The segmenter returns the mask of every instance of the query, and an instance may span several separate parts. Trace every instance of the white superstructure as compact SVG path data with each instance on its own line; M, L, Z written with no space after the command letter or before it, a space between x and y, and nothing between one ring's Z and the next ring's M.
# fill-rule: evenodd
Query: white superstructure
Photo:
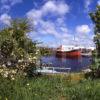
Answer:
M80 48L76 46L76 47L73 45L68 45L64 46L66 45L62 45L56 50L61 51L67 51L78 50Z
M57 47L57 51L66 51L79 50L85 49L88 50L93 50L91 51L95 50L95 47L88 47L80 46L68 45L61 45L58 49Z

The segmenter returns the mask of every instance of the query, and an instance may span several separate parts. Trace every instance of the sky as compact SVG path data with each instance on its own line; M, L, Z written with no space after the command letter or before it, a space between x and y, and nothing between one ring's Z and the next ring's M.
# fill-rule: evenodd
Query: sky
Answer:
M31 25L32 25L33 31L32 31L29 33L28 34L30 38L34 41L34 40L38 40L40 42L44 42L41 44L47 46L52 47L57 47L61 45L76 45L88 47L89 46L94 46L93 40L94 32L93 28L94 26L89 16L89 12L91 12L95 11L96 7L96 5L100 5L100 0L0 0L0 28L4 27L5 26L10 26L10 20L14 19L15 18L28 18Z

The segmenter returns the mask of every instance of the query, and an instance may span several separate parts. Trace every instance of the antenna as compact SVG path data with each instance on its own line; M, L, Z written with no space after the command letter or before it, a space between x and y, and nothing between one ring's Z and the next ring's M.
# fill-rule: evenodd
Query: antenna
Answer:
M72 44L76 45L75 40L75 33L73 39L74 43Z

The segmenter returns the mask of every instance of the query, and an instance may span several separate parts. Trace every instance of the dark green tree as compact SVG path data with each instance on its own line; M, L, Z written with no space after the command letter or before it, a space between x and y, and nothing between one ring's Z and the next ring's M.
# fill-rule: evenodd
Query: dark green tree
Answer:
M94 73L95 72L98 76L100 73L100 6L97 6L97 8L94 12L90 13L91 20L93 21L94 27L94 35L95 33L94 40L96 46L96 49L93 53L93 65L91 67Z

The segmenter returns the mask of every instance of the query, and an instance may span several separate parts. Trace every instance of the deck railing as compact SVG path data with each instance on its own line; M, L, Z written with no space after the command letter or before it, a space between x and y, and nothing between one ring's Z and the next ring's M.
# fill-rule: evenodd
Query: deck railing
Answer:
M71 69L72 68L67 68L55 67L40 67L42 68L38 68L38 72L43 73L52 73L50 74L55 73L56 74L57 73L61 73L65 74L66 73L70 73Z

